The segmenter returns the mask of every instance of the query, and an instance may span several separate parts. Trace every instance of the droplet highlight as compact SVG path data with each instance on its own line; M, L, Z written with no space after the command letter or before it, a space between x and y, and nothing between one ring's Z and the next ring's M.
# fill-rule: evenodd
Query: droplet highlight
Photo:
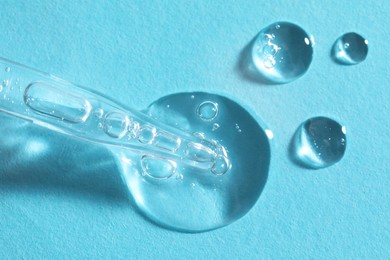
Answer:
M334 60L338 63L346 65L354 65L359 63L365 60L368 54L368 41L362 36L354 32L350 32L343 35L337 39L333 46L332 52L332 56Z
M346 128L332 119L325 117L314 117L303 122L295 134L292 144L293 145L292 154L293 158L299 163L307 167L316 169L328 167L340 161L344 155L346 148Z
M254 66L261 76L268 81L275 83L288 83L302 76L308 69L312 61L313 51L313 43L310 36L299 26L288 22L279 22L270 25L261 30L254 42L251 55Z

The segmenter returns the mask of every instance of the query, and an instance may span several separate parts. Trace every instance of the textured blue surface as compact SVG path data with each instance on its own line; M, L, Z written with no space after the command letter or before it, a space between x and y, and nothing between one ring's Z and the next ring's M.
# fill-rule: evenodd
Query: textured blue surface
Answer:
M28 258L81 257L194 258L277 258L281 257L302 258L390 258L390 132L389 101L390 3L386 0L369 3L365 1L230 1L82 1L19 1L1 1L1 56L26 64L93 88L135 108L141 109L160 97L176 92L191 91L208 91L232 96L262 117L274 133L271 168L266 186L257 204L245 217L225 228L200 234L183 234L161 228L144 219L131 204L112 158L103 148L82 143L5 116L1 116L0 164L0 258L23 257ZM243 77L239 66L240 54L263 26L279 20L287 20L298 24L315 37L316 44L313 63L307 74L290 84L269 86L260 84ZM335 166L317 171L303 169L290 162L287 151L291 136L302 121L316 115L330 116L346 125L348 130L347 151L342 161ZM369 40L369 53L366 61L356 66L342 66L334 63L328 55L335 39L348 31L357 31Z

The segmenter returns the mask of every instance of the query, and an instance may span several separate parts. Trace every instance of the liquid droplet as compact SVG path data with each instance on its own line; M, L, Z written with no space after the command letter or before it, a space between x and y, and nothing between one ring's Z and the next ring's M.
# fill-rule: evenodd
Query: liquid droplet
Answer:
M316 169L328 167L340 161L345 152L346 146L346 142L345 127L340 125L339 123L331 119L324 117L315 117L308 120L301 124L294 137L293 146L294 144L294 158L296 159L305 166Z
M104 129L105 133L111 137L116 138L121 138L126 134L128 127L129 123L129 119L128 118L125 114L118 112L111 112L106 115L104 122Z
M213 126L212 131L216 131L220 126L218 123L214 123Z
M147 176L156 179L160 180L164 180L169 178L175 174L176 172L177 167L175 162L171 160L163 158L152 156L146 155L141 158L141 163L143 171L143 176Z
M351 32L343 35L337 39L333 47L332 51L332 55L335 61L341 64L348 65L352 65L357 64L365 60L367 56L368 52L368 42L365 38L360 35L356 33Z
M200 118L205 121L210 121L214 120L217 116L219 112L218 109L218 104L210 101L205 101L198 106L196 112L199 117Z
M294 24L287 22L281 22L269 25L260 31L252 47L252 60L256 68L260 75L270 82L279 83L285 83L290 82L302 76L308 69L311 63L313 54L313 44L311 38L302 28Z
M261 127L253 117L237 103L224 97L199 92L195 93L182 93L173 95L160 99L151 105L145 113L152 110L154 118L194 133L193 137L183 138L180 146L176 149L177 140L174 133L170 136L164 134L160 136L162 129L158 128L154 140L150 145L151 149L157 150L157 146L161 145L172 150L183 159L193 161L189 166L178 161L176 173L166 180L160 181L149 177L147 174L165 176L169 175L171 167L162 162L167 174L158 173L160 167L151 167L159 163L149 161L142 166L138 155L124 151L119 160L125 181L140 208L145 214L164 226L180 230L197 231L208 230L228 224L245 215L258 199L267 179L271 155L269 140ZM219 113L216 119L210 122L202 120L196 111L198 106L205 101L211 101L218 104ZM243 131L239 134L235 126L236 122ZM215 131L211 131L215 123L221 126ZM163 157L164 151L160 148L160 155L153 156ZM181 117L187 120L176 120ZM152 134L150 127L147 133ZM123 158L130 158L128 162ZM146 164L150 165L146 171ZM131 123L137 120L130 119ZM194 101L190 96L195 96ZM165 108L168 103L170 108Z
M6 67L5 70L5 72L8 72L6 73L10 72L11 68L10 70L10 67Z

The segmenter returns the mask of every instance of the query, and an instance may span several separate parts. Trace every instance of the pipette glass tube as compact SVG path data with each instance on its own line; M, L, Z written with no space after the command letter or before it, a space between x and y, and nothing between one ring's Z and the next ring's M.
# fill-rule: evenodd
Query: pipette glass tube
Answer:
M108 146L113 146L134 151L185 164L194 167L206 170L216 175L224 175L230 167L229 163L222 169L215 165L222 159L229 162L225 149L217 143L206 140L155 120L144 114L112 100L96 92L74 84L54 76L5 59L0 58L0 65L3 69L2 73L4 79L0 87L0 110L11 115L24 119L46 128L78 138Z

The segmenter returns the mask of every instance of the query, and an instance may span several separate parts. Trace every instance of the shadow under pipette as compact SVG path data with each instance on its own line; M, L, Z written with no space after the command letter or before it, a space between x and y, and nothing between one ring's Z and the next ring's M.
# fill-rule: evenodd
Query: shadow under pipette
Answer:
M53 132L25 121L16 119L0 113L0 130L2 134L0 140L0 187L2 191L27 193L34 195L43 194L53 196L77 197L77 199L84 199L98 203L109 203L113 202L130 204L127 191L122 181L111 152L100 146L78 140L74 138Z

